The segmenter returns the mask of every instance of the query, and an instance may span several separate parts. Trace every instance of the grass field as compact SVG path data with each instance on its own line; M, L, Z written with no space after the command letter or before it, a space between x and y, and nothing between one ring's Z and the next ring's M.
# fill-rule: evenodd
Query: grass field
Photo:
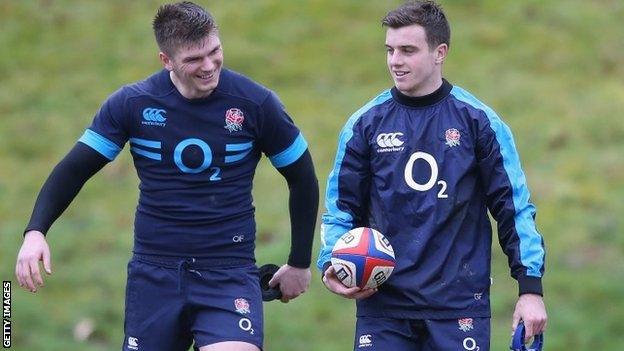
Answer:
M444 71L451 82L468 89L495 109L513 130L538 213L537 222L547 246L547 271L544 281L549 320L546 342L548 350L620 350L624 344L624 127L624 25L624 2L619 0L511 1L484 0L480 1L442 1L452 25L452 45ZM13 279L15 257L37 193L52 168L84 131L101 102L119 86L145 77L160 68L150 24L159 1L0 0L0 274L3 280ZM310 143L322 190L334 156L338 132L350 114L391 83L386 71L380 18L400 1L311 0L197 1L211 8L220 25L226 65L276 90ZM14 283L13 306L13 350L118 350L123 337L123 302L126 264L131 252L133 215L138 193L138 180L126 150L92 179L49 233L54 273L38 294L23 293ZM270 303L265 308L266 350L348 350L352 348L354 303L326 292L315 270L310 293L288 304ZM257 172L254 191L258 225L258 263L284 262L289 244L286 183L265 159ZM517 286L509 276L506 259L494 239L492 350L506 350ZM85 340L73 336L76 325L90 324L93 330Z

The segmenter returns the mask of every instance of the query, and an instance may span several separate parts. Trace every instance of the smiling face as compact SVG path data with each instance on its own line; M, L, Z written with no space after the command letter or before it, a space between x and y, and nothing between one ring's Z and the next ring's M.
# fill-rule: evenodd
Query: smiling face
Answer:
M409 96L423 96L434 92L442 83L442 65L448 51L448 44L441 44L434 48L430 48L427 42L426 30L420 25L414 24L397 28L388 28L386 33L387 63L391 76L397 89L402 93Z
M223 53L221 43L217 32L215 31L204 38L197 43L192 45L182 45L176 49L172 55L170 56L163 52L158 53L164 67L169 70L172 81L180 93L185 97L189 99L203 98L209 96L218 85L219 78L223 63Z

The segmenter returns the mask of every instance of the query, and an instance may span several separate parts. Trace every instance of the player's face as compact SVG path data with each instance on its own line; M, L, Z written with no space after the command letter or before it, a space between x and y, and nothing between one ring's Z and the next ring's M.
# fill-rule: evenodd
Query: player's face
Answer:
M217 33L213 33L208 36L197 44L190 46L180 46L171 58L161 52L160 57L163 64L171 73L171 77L174 83L182 95L187 98L191 99L207 97L217 87L223 63L223 53L221 43Z
M422 96L434 92L442 84L442 65L448 50L447 44L442 44L432 50L427 43L425 29L417 24L398 28L388 28L386 34L387 64L396 88L404 94L410 96Z

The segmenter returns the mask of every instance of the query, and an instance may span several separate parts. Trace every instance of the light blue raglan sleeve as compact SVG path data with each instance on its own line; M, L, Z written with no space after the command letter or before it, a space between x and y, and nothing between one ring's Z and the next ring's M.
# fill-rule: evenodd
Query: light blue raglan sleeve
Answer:
M321 231L321 246L317 264L318 268L322 271L329 264L331 257L331 252L338 239L349 230L366 224L366 217L370 193L370 165L368 143L364 130L365 117L374 107L383 103L391 98L390 91L385 91L352 115L340 133L336 156L333 168L328 177L325 201L326 211L322 216Z
M497 222L499 242L508 259L512 277L518 280L520 294L527 293L542 294L542 286L541 279L544 273L545 255L545 248L543 239L536 227L535 219L536 209L530 198L530 194L525 175L522 169L519 155L510 129L492 109L461 88L454 87L452 93L457 99L470 105L481 112L483 116L477 143L477 158L483 184L487 197L488 207L492 215Z
M369 176L365 165L366 159L362 158L353 148L354 143L352 127L347 123L340 135L338 149L333 169L328 177L325 200L326 212L322 215L321 230L321 248L317 264L320 270L324 270L324 266L330 261L332 249L339 238L345 233L354 227L354 223L362 216L361 212L366 194L361 193L358 189L365 188L369 181Z

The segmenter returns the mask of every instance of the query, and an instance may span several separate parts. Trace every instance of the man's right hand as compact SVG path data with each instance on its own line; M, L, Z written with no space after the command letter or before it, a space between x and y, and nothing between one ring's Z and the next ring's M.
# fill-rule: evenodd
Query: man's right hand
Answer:
M322 280L327 289L338 295L351 299L363 299L368 297L372 295L377 292L377 288L362 289L358 287L354 287L350 288L346 287L337 277L333 266L329 266L325 272Z
M47 274L52 274L51 265L50 250L44 235L38 231L33 230L27 232L24 236L24 240L17 257L16 270L16 276L20 286L29 291L35 293L38 287L44 285L43 279L40 272L39 261L43 261L44 268Z

